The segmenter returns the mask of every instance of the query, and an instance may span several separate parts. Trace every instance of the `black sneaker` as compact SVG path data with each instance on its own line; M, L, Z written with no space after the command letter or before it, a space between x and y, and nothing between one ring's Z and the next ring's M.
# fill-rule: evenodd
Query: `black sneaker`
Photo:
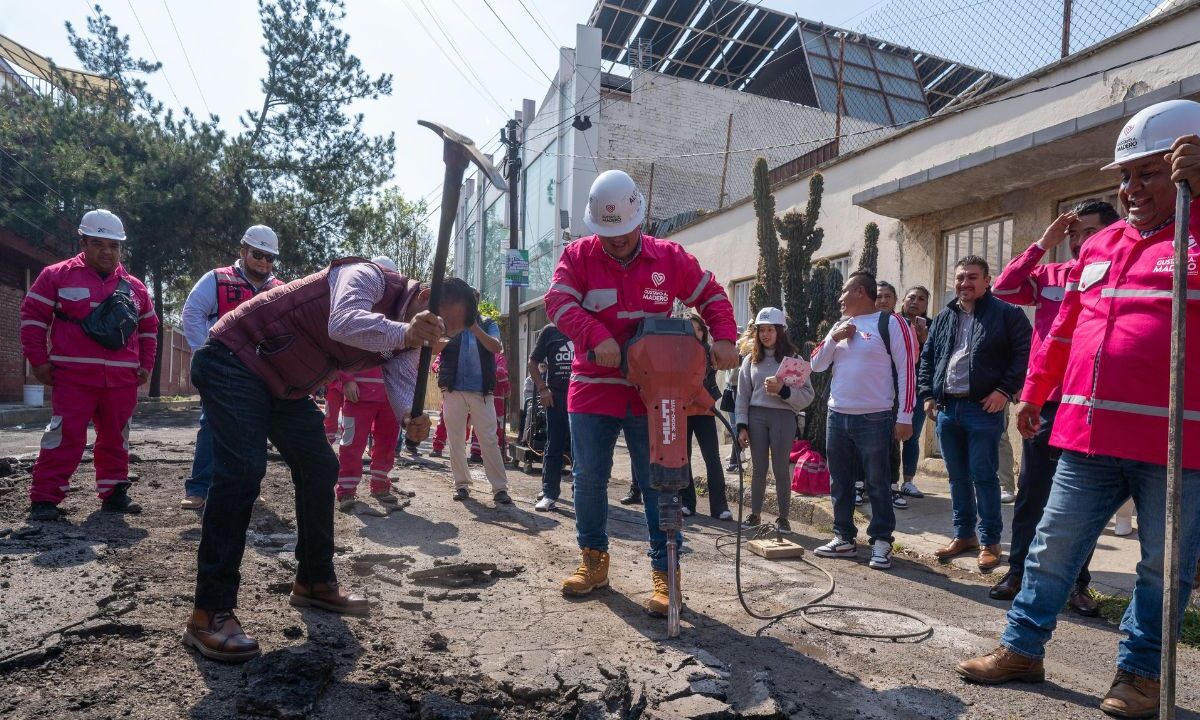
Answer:
M625 505L638 505L642 504L642 499L640 491L631 490L628 494L619 500L620 504Z
M54 503L46 501L32 502L28 518L29 521L57 521L64 515L63 511Z
M892 503L895 508L900 509L905 509L909 506L907 500L903 494L895 488L892 492Z
M483 460L481 455L472 453L468 459L469 463L474 464L482 464Z
M454 494L453 499L457 501L466 501L469 497L469 490L466 488L457 488Z
M429 453L429 457L434 458L443 458L443 451L434 449Z
M778 531L782 533L791 533L792 529L788 518L778 518L775 524Z
M120 483L115 488L112 494L102 502L101 511L131 514L139 514L142 510L141 506L136 503L129 497L128 493L129 483Z
M511 505L513 501L507 492L503 490L494 493L494 501L498 504L507 505Z
M854 506L861 506L865 504L865 498L863 492L856 487L854 495Z

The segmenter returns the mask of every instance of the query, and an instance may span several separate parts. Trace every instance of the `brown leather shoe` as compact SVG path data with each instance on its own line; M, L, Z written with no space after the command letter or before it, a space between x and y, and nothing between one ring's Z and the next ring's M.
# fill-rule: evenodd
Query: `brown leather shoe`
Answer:
M956 668L961 677L983 684L994 685L1012 681L1031 682L1042 682L1044 678L1043 660L1026 657L1001 646L986 655L962 662Z
M215 660L226 662L244 662L258 656L261 652L258 642L253 638L245 634L232 609L210 611L196 608L186 624L182 639L183 644L195 648L202 656Z
M969 538L956 538L947 546L934 552L938 560L946 561L963 554L977 550L979 547L978 539L974 536Z
M1022 581L1022 574L1016 570L1010 569L999 582L992 586L989 591L989 598L996 600L1007 601L1011 601L1019 593Z
M289 600L290 604L295 607L311 607L321 609L340 614L357 615L367 615L369 611L369 605L367 599L363 596L341 592L337 582L329 583L316 583L305 585L296 580L293 585Z
M1098 616L1100 611L1098 602L1089 594L1087 586L1077 586L1072 591L1068 599L1068 606L1076 613L1085 617L1094 617Z
M1160 685L1159 681L1139 676L1124 670L1118 670L1109 691L1100 706L1101 710L1109 715L1122 718L1152 718L1158 715Z
M993 570L1001 564L1002 549L1000 544L993 544L982 546L978 559L978 566L981 571L989 571Z

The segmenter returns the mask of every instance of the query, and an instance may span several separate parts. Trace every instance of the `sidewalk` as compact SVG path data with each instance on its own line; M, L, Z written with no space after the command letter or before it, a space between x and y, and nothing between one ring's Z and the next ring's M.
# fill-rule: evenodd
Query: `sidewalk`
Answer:
M921 462L915 482L925 495L922 499L908 498L908 508L895 510L897 523L895 541L898 549L934 561L934 551L949 544L953 530L951 503L948 479L941 459L929 458ZM1135 568L1140 559L1136 516L1133 535L1121 538L1113 534L1111 522L1099 540L1090 568L1095 589L1106 594L1131 595L1136 578ZM792 495L788 516L794 521L814 526L832 534L832 506L828 496L819 497ZM980 582L996 582L1006 572L1013 504L1002 506L1005 525L1003 534L1004 564L985 577L979 572L974 555L961 556L951 562L955 568L980 576ZM778 513L773 480L768 476L764 513ZM731 503L736 501L738 479L735 473L726 473L726 493ZM857 522L861 541L871 509L867 504L856 509L862 517ZM698 449L694 449L692 464L695 473L704 473L704 464ZM722 459L729 458L730 445L722 445ZM706 498L699 498L699 512L706 512ZM628 462L626 458L619 466L628 478ZM697 486L708 487L703 477L696 475ZM745 480L745 493L749 497L750 475ZM618 476L618 469L614 466L614 476Z
M20 426L27 427L45 425L53 415L50 406L40 407L31 407L18 403L9 404L0 404L0 427L13 427ZM199 396L193 396L188 398L165 400L146 398L139 399L135 412L137 414L164 409L176 408L199 407Z

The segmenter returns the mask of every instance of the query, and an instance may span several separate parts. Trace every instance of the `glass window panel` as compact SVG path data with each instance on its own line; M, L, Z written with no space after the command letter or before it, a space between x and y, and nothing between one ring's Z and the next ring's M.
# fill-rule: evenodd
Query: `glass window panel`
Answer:
M871 67L872 65L870 50L866 47L852 42L846 42L844 48L844 56L847 62L853 62L864 66ZM836 49L832 52L840 52L840 50Z
M881 70L915 80L917 79L913 63L910 59L890 53L877 50L873 50L872 55L876 61L876 66Z
M813 71L831 78L836 78L836 72L834 64L826 57L810 55L808 58Z
M821 110L831 113L835 113L837 109L837 86L836 82L817 77L813 79L815 82Z
M986 257L986 226L978 226L971 229L970 254Z
M891 119L881 94L848 86L844 86L843 91L847 114L882 125L891 124Z
M844 78L847 83L852 83L873 89L880 89L875 71L848 64L844 64Z
M750 311L749 296L751 287L753 283L753 279L735 282L732 287L732 294L735 317L735 321L740 329L744 329L750 321Z
M923 103L925 96L919 84L913 81L905 80L887 75L882 75L881 78L883 84L883 88L886 92Z
M464 263L465 275L464 280L473 287L477 287L477 261L478 243L477 239L478 229L478 222L472 222L466 230L464 249Z
M484 219L484 240L482 252L482 276L480 287L482 297L499 306L501 297L504 268L504 251L507 247L508 231L503 222L503 201L497 198L487 209Z
M552 143L542 154L529 165L525 173L524 203L526 227L524 237L525 248L529 251L530 273L530 286L522 290L521 302L543 296L548 288L557 258L555 238L558 232L558 221L556 211L556 199L557 189L555 144Z
M988 225L986 229L987 237L987 252L984 256L988 263L993 275L998 275L1003 266L1003 256L1001 244L1001 223L997 222Z
M892 110L896 123L902 123L913 122L924 119L929 116L926 107L923 103L917 103L893 97L889 97L888 102Z

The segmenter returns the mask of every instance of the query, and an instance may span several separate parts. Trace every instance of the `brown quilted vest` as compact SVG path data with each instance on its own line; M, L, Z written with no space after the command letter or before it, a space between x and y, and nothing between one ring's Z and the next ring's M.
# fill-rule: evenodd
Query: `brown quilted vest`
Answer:
M264 381L272 396L283 399L298 399L310 395L340 371L352 372L380 365L392 355L368 351L332 340L328 333L331 298L328 276L330 269L342 265L369 261L356 257L334 260L329 267L316 273L256 295L220 319L213 327L210 336L231 350L247 367ZM381 267L386 281L384 296L371 310L395 321L402 321L404 309L419 290L420 284Z

